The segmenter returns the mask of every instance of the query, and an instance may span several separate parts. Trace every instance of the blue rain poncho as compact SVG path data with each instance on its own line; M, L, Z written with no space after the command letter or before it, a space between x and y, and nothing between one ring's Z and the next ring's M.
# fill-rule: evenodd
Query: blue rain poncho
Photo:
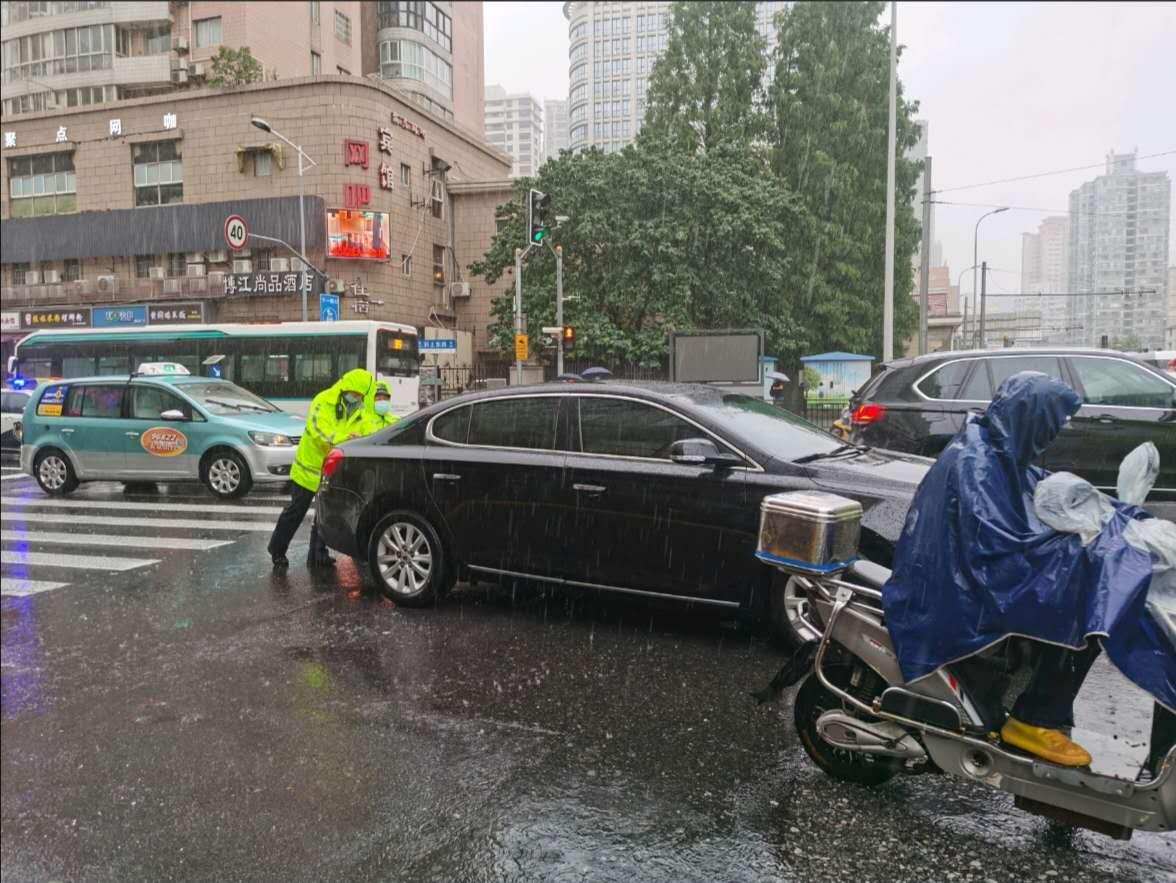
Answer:
M1170 708L1176 708L1176 652L1146 609L1153 562L1148 552L1126 541L1123 533L1132 520L1147 517L1141 509L1114 501L1101 530L1085 544L1077 533L1056 531L1040 521L1034 509L1034 489L1048 473L1032 465L1081 405L1080 397L1066 385L1037 372L1022 372L1004 380L984 415L971 415L919 485L895 553L893 574L882 590L886 621L905 680L922 678L944 665L979 652L1015 635L1077 649L1099 636L1110 659L1123 674Z

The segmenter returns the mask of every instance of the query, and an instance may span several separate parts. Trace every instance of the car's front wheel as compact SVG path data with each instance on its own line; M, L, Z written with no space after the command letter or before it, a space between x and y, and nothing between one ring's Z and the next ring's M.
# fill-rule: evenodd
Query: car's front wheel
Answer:
M253 480L248 466L242 457L234 451L227 449L220 449L212 452L206 456L201 471L201 480L214 495L223 499L230 499L242 496L250 490Z
M438 535L428 522L411 512L397 511L386 515L377 523L370 536L367 553L369 568L378 587L391 599L406 606L419 607L434 603L444 595L453 582L453 569L447 560Z
M34 462L34 475L41 489L47 494L54 496L69 494L78 487L79 481L68 457L62 452L54 448L50 448L39 453Z

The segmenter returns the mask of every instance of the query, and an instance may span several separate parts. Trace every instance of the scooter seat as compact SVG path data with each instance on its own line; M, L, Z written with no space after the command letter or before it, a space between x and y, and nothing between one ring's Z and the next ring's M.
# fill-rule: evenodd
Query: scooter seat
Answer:
M850 566L849 573L853 581L865 586L880 590L891 575L891 570L885 567L864 559L858 559Z

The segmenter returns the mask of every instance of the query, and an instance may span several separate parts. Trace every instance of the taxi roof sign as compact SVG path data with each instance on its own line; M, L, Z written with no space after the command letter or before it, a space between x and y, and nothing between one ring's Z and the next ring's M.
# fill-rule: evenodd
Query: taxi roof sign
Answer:
M136 370L136 375L143 376L154 376L177 375L181 376L190 375L189 370L181 364L172 362L150 362L146 363L141 363Z

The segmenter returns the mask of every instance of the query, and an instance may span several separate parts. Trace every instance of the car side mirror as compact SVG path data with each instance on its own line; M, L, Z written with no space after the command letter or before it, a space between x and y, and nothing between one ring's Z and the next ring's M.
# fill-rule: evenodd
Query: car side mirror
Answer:
M670 450L670 459L675 463L680 465L703 466L710 466L717 469L730 468L740 464L740 459L733 454L720 452L714 442L707 438L694 438L680 440L673 443Z
M185 421L186 418L182 410L176 409L168 409L170 410L165 410L160 413L160 419L167 421Z

